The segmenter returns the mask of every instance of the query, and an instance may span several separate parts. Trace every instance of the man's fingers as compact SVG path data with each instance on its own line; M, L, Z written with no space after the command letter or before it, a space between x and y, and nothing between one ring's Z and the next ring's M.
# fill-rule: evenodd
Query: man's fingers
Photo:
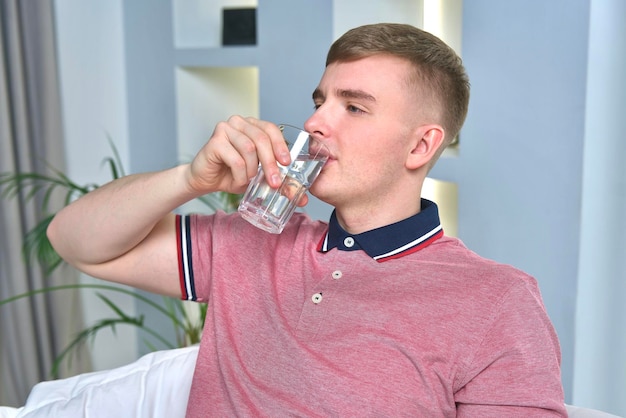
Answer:
M200 165L197 172L210 177L205 180L206 184L213 183L222 187L239 189L248 184L251 178L256 175L260 164L271 187L279 188L282 178L277 163L287 166L290 162L289 150L284 140L280 129L275 124L253 118L244 118L240 116L233 116L226 121L218 123L212 137L207 144L206 153L207 158L206 163L215 164L214 169Z
M270 185L275 188L279 186L281 181L281 176L277 166L277 162L283 165L288 165L290 162L289 150L285 142L281 131L275 124L257 119L249 118L244 132L247 137L251 139L254 144L257 158L263 168L266 177Z
M307 194L305 192L301 197L297 203L298 208L299 207L303 207L307 204L309 199Z
M229 160L224 162L231 168L234 178L243 173L248 180L256 175L260 159L259 153L263 146L259 146L254 140L249 137L249 134L236 130L231 130L228 134L229 147L225 147L224 154L226 150L235 154L230 156Z

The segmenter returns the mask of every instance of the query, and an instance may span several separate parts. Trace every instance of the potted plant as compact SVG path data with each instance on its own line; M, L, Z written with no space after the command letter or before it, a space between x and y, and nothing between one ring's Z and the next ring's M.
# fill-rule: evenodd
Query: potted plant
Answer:
M55 360L50 374L57 377L59 364L69 356L75 348L93 338L100 330L109 329L114 331L117 325L129 325L140 328L151 338L143 341L149 348L156 349L153 343L157 341L167 348L174 348L199 343L206 311L206 304L192 304L198 312L190 312L183 301L175 298L163 297L163 304L159 304L137 292L118 285L77 283L77 284L47 287L16 295L0 301L0 306L43 293L81 289L90 289L96 292L97 296L111 311L111 316L100 320L79 332ZM25 263L39 263L46 274L50 274L64 262L50 244L45 231L55 214L50 205L50 199L53 193L62 193L65 205L99 187L95 182L80 186L60 171L51 167L50 174L10 172L0 173L0 197L11 199L21 193L27 200L42 194L42 211L46 214L41 221L26 234L22 251ZM143 315L129 315L109 298L103 291L117 292L135 297L138 303L146 304L170 321L174 329L175 341L169 341L162 337L158 332L146 325ZM232 211L237 207L240 196L226 193L214 193L198 198L210 211L219 210ZM109 139L114 156L106 157L103 162L109 169L112 180L125 175L117 149Z

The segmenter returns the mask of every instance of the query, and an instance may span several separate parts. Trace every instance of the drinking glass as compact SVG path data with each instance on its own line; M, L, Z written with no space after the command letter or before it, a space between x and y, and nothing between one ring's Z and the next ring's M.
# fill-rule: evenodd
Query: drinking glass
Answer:
M282 181L281 185L277 188L272 188L267 182L263 170L260 164L257 174L251 181L240 203L238 210L242 217L252 224L261 229L274 234L280 234L298 206L298 202L310 187L326 162L329 154L325 145L300 128L289 125L279 125L290 151L291 163L286 166L278 164Z

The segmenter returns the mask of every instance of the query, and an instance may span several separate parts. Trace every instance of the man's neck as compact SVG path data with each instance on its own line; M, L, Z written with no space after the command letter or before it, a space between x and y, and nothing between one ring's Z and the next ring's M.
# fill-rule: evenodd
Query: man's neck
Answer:
M409 202L391 204L385 206L371 209L361 208L352 208L348 209L336 207L336 211L337 219L341 227L346 231L353 234L357 234L395 223L408 218L420 212L420 198L417 197Z

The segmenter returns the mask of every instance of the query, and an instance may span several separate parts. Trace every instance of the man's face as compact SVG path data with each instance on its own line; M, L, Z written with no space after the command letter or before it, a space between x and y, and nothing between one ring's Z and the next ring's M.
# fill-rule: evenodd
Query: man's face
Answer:
M303 127L327 144L331 154L329 160L311 189L312 194L341 210L377 211L393 202L393 196L397 193L412 193L401 189L400 177L408 175L405 163L414 143L410 135L420 123L416 93L407 80L412 68L407 60L388 55L376 55L355 61L333 63L326 68L319 85L313 95L316 110Z

